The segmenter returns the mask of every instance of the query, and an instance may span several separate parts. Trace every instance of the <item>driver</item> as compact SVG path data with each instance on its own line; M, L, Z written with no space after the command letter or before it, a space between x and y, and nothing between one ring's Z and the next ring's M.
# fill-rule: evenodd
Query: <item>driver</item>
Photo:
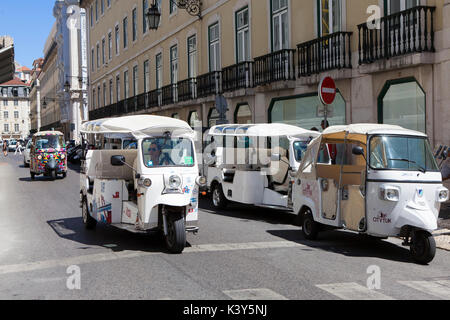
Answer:
M162 152L161 153L161 148L158 144L154 143L153 142L150 146L148 151L149 151L151 163L148 164L152 166L157 165L163 166L161 165L171 165L170 160L166 154L164 154L161 158Z

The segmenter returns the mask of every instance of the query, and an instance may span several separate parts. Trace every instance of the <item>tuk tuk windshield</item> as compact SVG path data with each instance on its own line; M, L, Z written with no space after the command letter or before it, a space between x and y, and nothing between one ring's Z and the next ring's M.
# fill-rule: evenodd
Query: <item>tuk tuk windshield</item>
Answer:
M148 138L143 140L142 145L143 160L146 167L152 168L157 167L162 167L179 166L190 167L194 166L194 151L192 141L186 138Z
M306 141L296 141L293 143L293 147L295 159L297 162L301 162L304 154L306 152L308 144Z
M42 136L36 137L36 140L35 145L37 150L42 149L60 149L64 147L63 136L57 135L48 135L46 136Z
M374 136L370 141L370 167L373 169L381 169L407 171L420 171L424 172L429 171L439 171L431 150L428 140L424 137L404 136Z

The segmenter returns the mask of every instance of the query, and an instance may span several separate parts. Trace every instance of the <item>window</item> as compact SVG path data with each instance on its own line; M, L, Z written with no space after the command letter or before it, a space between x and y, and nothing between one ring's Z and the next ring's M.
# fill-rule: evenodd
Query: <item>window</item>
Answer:
M146 92L150 91L150 85L149 68L149 61L147 60L145 61L144 62L144 92Z
M4 119L8 119L8 111L4 111Z
M176 13L177 9L177 5L176 5L175 1L171 0L167 0L169 1L169 13L171 14Z
M379 107L378 111L380 123L398 125L408 129L419 131L425 133L426 125L426 100L425 93L423 90L414 79L407 79L403 80L388 81L382 91L379 98Z
M94 10L92 4L90 7L90 26L93 27L93 20L94 20L93 16Z
M252 123L252 113L250 108L248 104L244 104L237 106L235 113L235 123L240 124L248 124Z
M144 164L148 167L152 168L157 167L184 166L187 167L194 167L194 151L192 141L185 138L148 138L143 140L142 145L142 151Z
M188 122L189 124L192 128L195 127L196 123L200 121L200 119L198 115L197 111L191 111L189 115Z
M387 11L386 13L390 15L391 14L397 13L401 11L409 9L419 5L421 1L417 0L388 0Z
M162 55L160 52L156 57L155 59L156 63L156 88L159 89L162 87Z
M120 76L116 76L116 102L119 102L120 100Z
M4 124L4 132L9 132L9 124Z
M96 93L95 89L93 89L92 98L93 109L95 109L96 105L95 106L96 98Z
M106 83L103 83L103 106L107 106L107 94Z
M96 0L95 5L95 20L98 21L98 0Z
M112 34L113 33L109 32L108 37L108 59L111 60L112 58Z
M138 93L138 66L134 66L133 69L133 96L136 96Z
M115 51L116 55L120 54L119 53L119 49L120 45L119 46L120 40L119 26L116 26L115 29L115 48L116 46Z
M19 118L19 112L18 111L14 111L14 118L17 119Z
M114 80L110 79L109 84L109 100L110 104L113 104L113 81Z
M95 51L92 47L91 52L91 68L93 72L95 69L95 52L93 51Z
M111 5L111 0L107 0L107 7L109 8Z
M320 8L319 13L320 14L319 19L320 23L319 24L319 36L325 36L342 30L342 0L318 0L318 8Z
M98 89L97 92L97 107L100 108L101 106L101 93L100 84L97 89Z
M20 127L19 124L14 124L14 130L15 132L19 132L20 131Z
M102 64L104 65L106 61L105 60L105 39L102 39Z
M319 117L317 113L317 107L320 103L316 92L311 94L295 97L276 99L273 100L269 109L269 123L283 123L298 126L309 130L315 128L319 128L324 117ZM338 92L335 100L332 106L333 110L333 114L328 117L329 126L338 125L342 125L346 124L346 104L341 94Z
M190 78L194 78L196 77L197 63L196 64L197 56L197 55L196 34L193 36L189 37L187 41L188 48L187 53L188 51L188 77Z
M171 80L171 84L177 83L178 79L178 52L177 45L174 45L174 46L170 48L170 62Z
M132 12L132 32L133 42L137 40L137 10L135 7Z
M289 34L288 11L288 0L271 0L272 10L272 50L277 51L289 48Z
M100 65L100 48L98 43L97 45L97 69L99 69Z
M14 100L14 106L18 106L19 105L18 101L19 102L18 100Z
M104 0L101 0L101 13L103 16L104 12Z
M249 27L249 12L248 7L236 12L236 38L237 46L236 44L237 52L237 63L250 60L250 50Z
M145 34L148 30L147 18L148 4L148 0L143 0L143 13L142 17L143 21L143 34Z
M220 65L220 51L219 44L220 46L219 24L217 23L215 24L210 26L209 29L209 64L210 72L220 70L221 66Z
M124 98L127 99L129 98L129 80L128 71L125 71L124 74Z
M8 106L8 100L4 100L3 102L3 106Z
M126 48L127 48L128 42L128 20L126 16L123 20L123 47Z

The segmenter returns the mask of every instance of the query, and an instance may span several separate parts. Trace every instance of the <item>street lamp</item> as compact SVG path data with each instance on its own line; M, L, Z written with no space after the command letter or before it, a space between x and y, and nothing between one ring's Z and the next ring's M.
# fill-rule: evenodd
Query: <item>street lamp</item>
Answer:
M201 19L201 8L202 2L199 0L169 0L171 4L175 4L178 8L186 10L189 14L193 16L197 16ZM159 26L161 16L161 12L160 12L155 0L154 0L152 6L147 10L146 14L148 21L149 29L153 30L157 30Z

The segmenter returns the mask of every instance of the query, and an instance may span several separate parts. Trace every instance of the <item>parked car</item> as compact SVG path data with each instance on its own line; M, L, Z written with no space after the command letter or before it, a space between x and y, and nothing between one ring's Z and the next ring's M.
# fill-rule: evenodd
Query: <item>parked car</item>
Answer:
M29 167L30 165L30 152L32 144L32 143L31 139L27 144L26 147L23 152L24 161L24 165L25 167Z
M8 150L10 152L15 152L17 147L17 143L18 144L16 140L11 140L9 141Z

